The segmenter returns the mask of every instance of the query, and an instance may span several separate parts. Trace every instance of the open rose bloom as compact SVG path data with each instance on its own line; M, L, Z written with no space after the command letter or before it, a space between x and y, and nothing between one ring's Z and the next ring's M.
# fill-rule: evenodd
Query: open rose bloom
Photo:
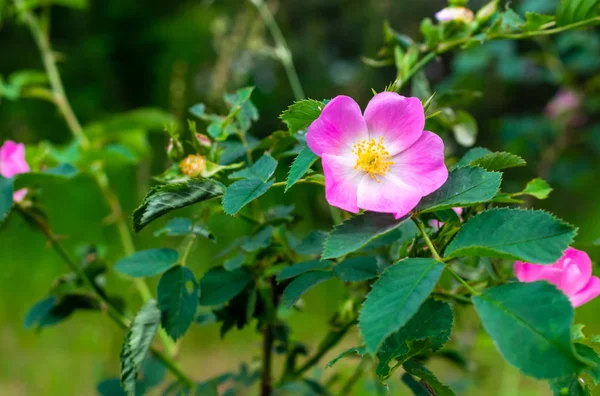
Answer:
M11 178L18 174L30 172L30 168L25 159L25 145L16 143L16 142L8 140L0 148L0 175L5 178ZM17 202L22 201L27 193L26 189L17 190L13 195L13 200Z
M357 103L348 96L337 96L326 105L318 119L310 125L307 135L307 144L314 153L322 158L326 188L326 199L332 205L356 214L361 209L378 212L393 213L398 219L411 211L423 197L440 188L449 176L444 163L444 144L440 137L431 132L424 131L425 119L423 106L418 98L404 97L392 92L383 92L374 96L368 104L363 115Z
M514 270L517 277L521 282L532 282L541 280L545 280L555 285L567 295L574 307L582 305L600 295L600 278L592 275L592 263L587 253L573 248L568 248L560 259L555 263L551 265L541 265L515 261Z

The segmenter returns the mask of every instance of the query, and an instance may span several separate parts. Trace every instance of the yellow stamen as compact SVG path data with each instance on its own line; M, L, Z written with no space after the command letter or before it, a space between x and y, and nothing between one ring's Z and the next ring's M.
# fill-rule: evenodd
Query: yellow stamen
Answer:
M180 168L185 175L193 177L199 176L205 170L206 166L206 160L203 156L199 155L188 155L180 164Z
M355 169L360 169L369 174L371 178L376 179L379 183L381 182L378 176L384 176L389 170L394 163L389 153L383 144L383 137L379 137L379 142L372 138L368 139L364 139L355 144L352 151L357 157Z

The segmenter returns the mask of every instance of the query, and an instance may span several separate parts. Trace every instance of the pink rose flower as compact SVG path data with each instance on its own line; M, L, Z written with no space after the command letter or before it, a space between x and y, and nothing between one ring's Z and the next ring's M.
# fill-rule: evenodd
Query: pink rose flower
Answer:
M583 103L583 98L581 94L570 90L562 89L558 91L558 92L545 107L545 115L551 119L555 119L564 115L567 115L571 118L582 118L582 116L579 112ZM577 122L577 124L581 124L583 122Z
M580 306L600 295L600 278L592 275L592 263L587 253L570 247L557 262L551 265L540 265L516 261L514 265L514 270L517 277L521 282L532 282L541 280L545 280L555 285L567 295L574 307Z
M333 206L355 213L360 209L394 214L398 219L411 211L423 197L440 188L449 176L444 161L444 145L442 139L434 133L423 130L425 123L424 110L419 98L407 98L391 92L383 92L374 96L368 104L363 115L357 103L347 96L337 96L326 105L321 114L308 128L307 144L314 153L322 158L325 180L327 201Z
M453 21L458 21L466 23L470 23L474 20L474 16L473 12L469 9L465 7L447 7L435 13L435 18L442 23L447 23Z
M13 141L7 140L0 148L0 175L6 178L11 178L18 174L30 172L30 168L25 159L25 144L19 144ZM26 188L16 191L13 195L13 199L15 202L19 202L23 200L27 192Z
M436 230L439 230L444 224L444 222L441 222L435 219L433 219L429 221L429 225ZM462 220L461 216L463 212L463 208L457 207L456 208L452 208L452 210L456 213L462 223Z

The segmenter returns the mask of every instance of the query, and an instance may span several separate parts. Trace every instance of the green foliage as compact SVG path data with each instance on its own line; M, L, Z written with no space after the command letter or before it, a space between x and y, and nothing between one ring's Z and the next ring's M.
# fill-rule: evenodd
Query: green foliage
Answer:
M333 366L334 365L341 359L345 357L354 354L358 354L356 355L362 356L367 353L366 348L364 347L353 347L346 350L341 353L327 364L328 368Z
M136 395L136 379L150 348L151 344L160 322L161 314L159 309L155 300L150 300L144 305L136 315L132 322L125 338L121 354L121 384L127 395Z
M558 26L563 26L579 22L597 15L598 8L600 5L600 0L562 0L559 4L556 12L557 22Z
M172 236L183 236L191 234L204 237L212 241L216 241L214 234L207 229L201 226L195 224L191 219L187 218L174 218L169 220L167 224L162 228L154 232L153 236L159 236L163 235Z
M28 312L24 321L24 328L28 329L33 327L38 328L54 325L66 319L77 310L82 310L99 309L98 301L94 298L84 294L73 293L59 296L51 296L44 299L35 304Z
M376 278L379 274L379 266L377 257L373 256L362 256L360 257L348 258L335 266L334 271L336 276L343 281L362 281Z
M35 70L19 70L10 74L6 82L2 78L0 75L0 99L3 97L9 100L14 101L22 97L37 97L51 101L52 101L52 94L48 91L46 87L48 79L45 73ZM2 4L0 1L0 13L1 13ZM1 22L2 17L0 14L0 20Z
M330 271L311 271L295 277L286 287L283 293L282 301L286 306L291 307L302 297L302 295L315 286L332 278L335 275Z
M582 382L577 375L571 375L569 376L563 377L555 379L549 381L550 387L552 391L554 396L593 396L587 384Z
M527 31L535 31L540 30L543 26L548 24L554 21L556 17L548 15L543 15L533 12L526 12L526 22L521 26L522 30Z
M463 146L468 147L472 146L475 142L478 134L478 128L477 123L473 116L467 112L463 110L456 112L456 116L452 129L456 140L459 144Z
M303 177L310 168L314 162L318 159L318 156L312 152L308 146L304 146L294 160L290 169L286 183L285 192L295 184L299 180Z
M585 366L581 358L576 355L570 336L570 328L573 321L574 311L567 297L553 285L542 281L530 283L511 283L485 290L482 294L473 297L473 302L485 329L492 338L505 359L527 375L537 378L553 378L567 376L578 371Z
M452 168L453 169L464 166L470 165L472 161L492 153L491 151L485 148L479 147L474 147L467 152Z
M230 179L256 179L265 182L273 175L277 166L277 162L272 156L266 153L249 168L246 168L232 173L229 176Z
M494 197L498 191L501 183L502 174L498 172L489 172L477 167L461 167L450 172L447 181L441 188L422 199L416 209L422 212L430 212L457 207L464 207L488 201Z
M200 294L199 305L204 306L214 306L223 304L240 294L252 281L252 275L249 270L243 267L232 271L228 271L221 267L217 267L209 270L200 281Z
M111 116L103 120L91 123L84 127L84 131L89 138L94 139L104 139L118 136L130 131L140 130L162 132L166 126L173 124L177 124L177 119L163 110L155 108L140 108L123 113Z
M176 250L164 248L152 249L137 252L120 260L115 265L113 270L134 277L148 277L160 274L164 272L174 265L179 260L179 255Z
M556 262L571 243L576 233L576 228L543 211L501 208L483 212L466 222L459 232L445 250L445 257L450 258L462 256L482 256L501 257L525 261L540 264L550 264Z
M295 134L301 130L305 130L312 122L318 118L324 107L324 103L316 100L309 99L296 102L288 107L280 116L280 118L287 126L291 134Z
M550 186L545 180L538 178L529 181L524 190L517 195L528 195L533 196L539 199L546 199L553 190Z
M431 298L426 300L405 325L385 340L377 354L379 362L376 372L378 376L384 379L390 376L398 365L403 364L411 358L429 350L435 351L441 348L447 341L450 335L453 323L453 312L448 303L433 300ZM390 369L389 364L393 359L397 359L399 363Z
M294 264L281 270L275 279L279 282L299 276L308 272L315 271L329 271L331 268L333 263L328 260L314 260L310 261Z
M493 152L495 153L490 153L475 159L469 163L470 166L476 166L480 167L489 171L497 171L508 168L525 166L526 164L525 160L518 156L510 153L504 152Z
M195 318L197 308L200 295L200 291L194 275L187 267L175 266L163 274L158 284L157 293L158 302L161 312L161 325L171 337L175 340L183 336Z
M362 337L369 352L373 354L377 352L384 341L392 334L404 326L416 312L429 295L440 277L445 265L433 259L419 258L402 260L385 270L381 276L374 284L366 299L359 316L359 327Z
M590 366L585 367L584 372L592 378L594 385L598 385L600 381L600 357L595 350L588 346L580 343L575 343L575 349L576 353L590 363Z
M0 225L4 222L11 210L13 203L13 179L8 179L0 176Z
M136 232L138 232L155 219L175 209L181 208L213 198L221 196L224 192L223 186L218 182L208 179L190 179L185 181L176 183L160 185L152 188L140 206L133 212L133 225Z
M250 99L252 93L255 87L245 87L232 94L225 94L224 99L233 111L237 111L235 117L241 129L244 133L248 131L252 123L258 120L259 116L258 111Z
M441 383L433 373L429 370L422 364L416 360L412 359L403 364L404 370L409 374L415 376L419 378L426 383L428 388L434 391L436 396L454 396L455 394L449 387Z
M403 221L394 219L394 215L383 213L367 212L364 214L356 216L335 227L325 242L325 247L322 258L329 259L340 257L353 252L361 248L370 242L389 233L399 227Z

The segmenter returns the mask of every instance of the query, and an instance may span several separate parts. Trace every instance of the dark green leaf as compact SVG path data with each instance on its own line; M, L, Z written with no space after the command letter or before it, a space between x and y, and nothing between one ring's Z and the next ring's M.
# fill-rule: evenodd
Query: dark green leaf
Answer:
M304 146L293 162L289 172L286 184L285 191L286 192L309 170L312 165L319 157L312 152L308 146Z
M267 182L267 181L274 173L278 163L272 156L266 153L250 167L232 173L229 176L230 179L257 179L263 182Z
M526 12L526 20L525 24L521 26L521 29L525 31L535 31L540 30L541 27L553 21L554 21L555 17L550 15L543 15L533 12Z
M228 271L221 267L217 267L209 270L200 281L200 297L199 304L203 306L221 305L241 293L252 280L252 275L249 270L243 267L233 271Z
M579 22L593 17L597 15L598 8L600 5L600 0L562 0L559 4L556 14L557 18L557 23L559 26L563 26Z
M45 182L50 182L57 183L71 179L78 174L77 168L70 164L64 163L52 168L50 168L38 173L34 172L20 174L15 176L15 189L32 186Z
M113 270L134 277L147 277L161 274L172 266L178 261L179 255L175 249L160 248L158 249L151 249L137 252L120 260L115 265Z
M309 99L296 102L290 106L280 115L280 119L286 124L291 134L294 134L299 131L307 128L313 121L317 119L325 106L322 102L316 100Z
M110 378L99 383L96 388L97 392L102 396L127 396L127 395L121 386L120 378ZM136 381L135 396L143 396L146 390L144 384L140 381Z
M549 384L554 396L593 396L588 386L579 379L577 375L568 376L550 380Z
M142 307L133 320L126 336L121 354L121 385L129 396L136 394L136 379L141 369L155 334L159 326L161 314L159 309L155 300L150 300Z
M191 234L201 236L208 239L212 241L216 240L215 236L207 229L203 227L198 225L194 225L193 220L186 218L174 218L168 221L166 226L154 232L153 236L159 236L163 235L172 236L183 236Z
M246 239L241 243L240 248L247 252L254 252L259 250L264 249L270 246L273 232L273 227L267 226L262 229L254 235Z
M416 258L402 260L385 270L381 276L374 284L366 299L359 316L359 326L362 337L370 353L376 353L383 342L392 334L402 328L419 309L421 305L430 294L441 275L445 265L433 259Z
M504 152L493 152L478 158L470 162L469 166L475 166L480 167L489 171L496 171L508 168L525 166L526 164L525 160L518 156L510 153Z
M193 273L187 267L175 266L163 274L158 284L157 293L158 302L161 312L161 324L169 336L175 340L183 336L193 321L195 316L200 294L199 288Z
M332 262L328 260L321 261L317 260L312 260L314 261L310 261L294 264L285 268L278 274L276 279L279 283L284 280L296 277L299 275L312 271L326 271L331 270Z
M359 249L375 239L384 235L399 227L403 222L403 220L396 220L392 214L371 212L366 212L365 214L356 216L335 227L329 236L325 243L325 247L322 258L327 259L340 257Z
M228 271L233 271L239 268L244 264L245 260L245 255L243 254L238 254L232 258L225 261L223 265L224 269Z
M443 186L431 194L423 198L417 206L417 210L424 212L430 212L457 207L463 207L489 201L495 196L499 189L501 182L502 174L498 172L489 172L477 167L461 167L450 172L447 180Z
M222 202L225 213L230 215L234 215L246 205L266 192L274 182L274 178L266 183L258 179L244 179L236 182L229 186L226 191Z
M33 306L31 307L26 316L23 325L25 329L29 329L35 326L35 327L54 324L62 320L62 317L56 317L50 314L58 299L54 296L50 296L38 302Z
M167 371L165 365L159 360L152 355L149 355L144 362L143 367L143 384L145 388L151 388L159 385L164 379Z
M406 372L421 379L421 380L427 384L427 387L435 392L435 396L454 396L455 394L449 387L441 383L434 374L418 361L411 359L403 364L403 367Z
M469 165L472 161L491 153L491 151L485 148L480 147L476 147L469 150L451 169L455 169L459 167Z
M575 349L577 354L593 364L593 365L585 368L585 372L593 379L594 385L598 385L600 382L600 357L595 350L587 346L580 343L575 343Z
M543 281L530 283L511 283L485 290L482 294L473 297L474 304L484 327L505 359L527 375L537 378L552 378L570 375L585 366L576 354L570 336L570 329L573 322L574 311L567 297L553 285Z
M34 326L40 328L56 324L66 319L77 310L81 310L98 309L99 307L97 300L89 295L72 293L74 294L68 294L58 297L51 296L37 303L31 308L26 317L24 324L24 328L30 328Z
M178 183L167 184L154 187L148 194L140 206L133 212L133 225L136 232L138 232L153 220L175 209L181 208L216 197L221 196L224 192L223 186L218 182L208 179L191 179L186 181Z
M302 241L302 242L293 248L296 253L302 255L315 255L322 254L325 241L328 235L325 231L311 231Z
M545 211L501 208L483 212L466 222L453 240L445 250L445 256L449 258L464 256L479 256L502 257L540 264L548 264L556 262L571 243L576 233L576 228L558 219Z
M431 396L431 392L422 384L415 380L413 376L408 373L404 373L401 378L402 382L410 389L414 396Z
M334 271L337 277L344 281L362 281L375 278L379 275L379 269L377 257L373 256L364 256L362 257L357 257L346 259L335 266Z
M295 278L284 290L282 299L283 303L289 307L292 307L302 296L306 292L313 287L332 278L333 272L317 271L312 272L305 273Z
M0 176L0 225L7 218L9 214L13 204L13 179L8 179Z

